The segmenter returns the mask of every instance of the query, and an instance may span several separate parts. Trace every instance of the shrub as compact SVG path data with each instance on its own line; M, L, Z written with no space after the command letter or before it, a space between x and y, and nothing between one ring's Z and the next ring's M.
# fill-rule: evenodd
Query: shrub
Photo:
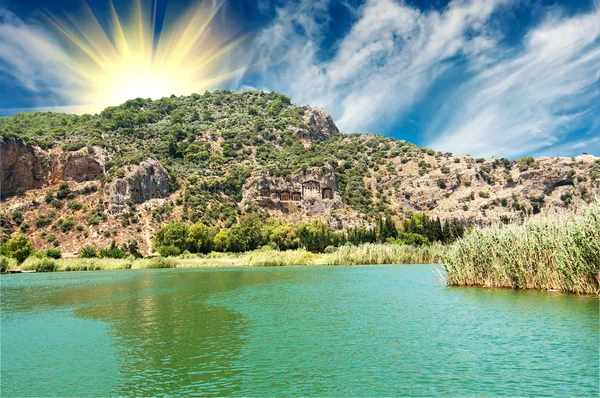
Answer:
M181 250L177 247L172 245L167 245L165 246L160 246L157 251L158 251L161 256L164 257L178 256L181 254Z
M81 202L74 200L69 200L67 203L67 207L72 210L75 211L79 210L83 208L83 204Z
M69 217L65 221L64 219L60 225L60 228L63 233L65 233L73 229L74 223L73 219Z
M35 262L30 268L38 272L53 272L58 270L59 268L58 264L52 259L47 258L43 258Z
M61 208L63 205L63 203L59 200L55 198L54 198L50 201L50 205L51 205L55 208Z
M9 260L8 258L4 256L0 256L0 273L5 273L9 268Z
M437 182L438 187L441 189L446 189L446 184L445 180L441 179L440 178Z
M151 260L147 267L148 268L157 268L161 269L164 268L176 268L177 264L176 260L172 258L160 257L156 257Z
M19 263L22 263L28 257L34 253L35 249L32 243L24 234L19 234L14 237L2 245L0 252L1 253L13 258Z
M96 258L97 256L97 250L95 247L87 245L89 246L87 246L82 247L79 251L79 257L84 258Z
M330 245L325 248L323 252L328 254L332 253L336 251L336 247Z
M36 218L34 222L37 228L42 228L50 224L50 220L47 218L43 216L40 216Z
M115 241L111 241L111 247L103 249L99 251L99 257L104 258L113 258L118 259L126 257L127 254L128 253L118 247Z
M53 248L46 250L45 255L46 257L54 259L60 259L62 256L60 249L51 249Z

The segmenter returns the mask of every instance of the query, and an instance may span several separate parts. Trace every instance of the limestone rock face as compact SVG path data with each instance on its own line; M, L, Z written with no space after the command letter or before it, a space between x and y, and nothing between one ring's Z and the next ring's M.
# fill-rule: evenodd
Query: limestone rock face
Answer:
M169 174L157 159L148 159L138 164L130 166L126 169L125 177L114 180L108 187L107 192L108 202L105 204L109 213L116 215L126 212L129 208L129 203L143 203L151 199L164 198L169 195L170 191Z
M66 154L64 162L62 164L62 179L67 180L71 180L79 182L94 180L104 172L104 151L100 150L100 148L95 147L91 155L86 148L84 148L78 151Z
M41 166L38 157L33 147L24 145L18 140L12 138L0 143L0 168L2 196L8 196L14 194L17 188L21 187L26 189L29 188L40 187L42 182L40 176L36 176L36 170L40 170Z
M0 143L0 166L2 197L13 195L18 188L28 189L39 188L66 180L70 180L79 182L95 180L104 172L104 160L107 155L105 150L95 146L90 153L86 147L74 152L64 152L59 149L45 151L37 147L30 146L15 138L10 138Z
M311 147L313 138L314 139L324 138L339 133L338 129L331 117L330 114L322 109L314 107L308 107L303 116L303 120L307 127L305 130L297 127L290 127L296 133L303 143L305 147Z
M339 194L337 180L333 171L330 167L314 167L300 174L288 179L277 178L261 175L256 175L249 178L243 189L243 196L246 203L252 203L262 207L274 210L298 212L307 215L329 214L333 210L341 208L343 204Z
M309 128L308 130L311 135L311 138L315 138L333 135L339 133L339 131L332 119L329 113L319 108L313 107L309 107L309 109L305 112L304 119Z

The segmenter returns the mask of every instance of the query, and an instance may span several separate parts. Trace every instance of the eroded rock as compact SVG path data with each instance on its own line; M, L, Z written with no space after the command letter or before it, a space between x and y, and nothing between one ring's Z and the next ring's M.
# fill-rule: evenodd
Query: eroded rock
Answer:
M129 203L143 203L151 199L155 199L164 198L169 195L170 191L169 174L157 159L148 159L136 165L127 166L124 178L118 178L108 185L107 190L107 196L108 200L105 205L109 213L116 215L121 214L129 210Z
M24 144L20 139L10 138L0 143L0 155L1 193L3 197L12 195L20 188L26 189L40 188L66 180L70 180L79 182L95 180L104 172L104 161L107 156L106 152L103 148L95 147L90 152L86 147L74 152L64 152L59 148L48 151L32 146Z
M303 118L306 128L290 127L302 141L305 147L312 147L312 140L323 138L339 133L339 131L330 114L322 109L314 107L308 107L304 114Z

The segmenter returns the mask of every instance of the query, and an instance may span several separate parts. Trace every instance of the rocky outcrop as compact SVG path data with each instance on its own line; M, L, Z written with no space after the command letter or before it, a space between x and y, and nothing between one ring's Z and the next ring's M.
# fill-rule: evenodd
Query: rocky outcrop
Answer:
M304 114L303 119L306 128L290 127L290 129L294 131L301 140L305 147L312 147L312 140L323 138L339 133L339 131L329 113L320 108L312 107L308 107Z
M110 214L116 215L121 214L129 210L130 204L137 203L142 203L151 199L164 198L168 196L170 192L169 174L157 159L148 159L136 165L127 166L124 178L118 178L108 185L106 195L108 199L105 206Z
M13 195L20 188L25 189L40 188L66 180L70 180L79 182L95 180L104 172L104 160L106 156L106 151L99 147L94 147L90 152L86 147L74 152L64 152L58 148L50 151L45 151L39 148L24 144L21 140L10 138L0 143L0 166L2 197Z
M285 211L293 210L307 215L328 214L333 210L341 208L343 204L339 194L337 180L333 171L330 167L315 167L288 179L278 178L262 175L255 175L248 179L243 189L243 195L245 203L252 203L267 209Z

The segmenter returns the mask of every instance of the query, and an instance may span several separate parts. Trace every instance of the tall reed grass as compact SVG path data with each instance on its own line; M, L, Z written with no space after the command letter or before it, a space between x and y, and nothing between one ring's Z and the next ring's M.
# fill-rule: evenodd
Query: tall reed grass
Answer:
M97 258L64 258L52 261L56 264L55 271L81 271L131 269L176 268L254 266L289 266L312 265L347 265L370 264L407 264L439 262L440 256L443 249L442 245L437 245L418 247L389 244L364 244L359 246L342 246L329 253L313 253L303 249L280 251L267 248L243 253L210 253L206 255L184 254L178 257L130 258L121 259ZM38 270L39 259L31 257L22 264L22 269ZM16 268L16 264L10 263L7 268Z
M551 290L588 294L597 294L599 290L600 268L600 200L596 200L569 220L528 220L519 226L511 225L481 229L477 228L447 248L441 258L449 285L500 287Z
M412 264L435 263L439 262L443 250L443 246L436 244L428 246L417 246L386 244L364 244L357 246L342 246L338 248L333 253L323 256L323 264L338 265L379 264Z

